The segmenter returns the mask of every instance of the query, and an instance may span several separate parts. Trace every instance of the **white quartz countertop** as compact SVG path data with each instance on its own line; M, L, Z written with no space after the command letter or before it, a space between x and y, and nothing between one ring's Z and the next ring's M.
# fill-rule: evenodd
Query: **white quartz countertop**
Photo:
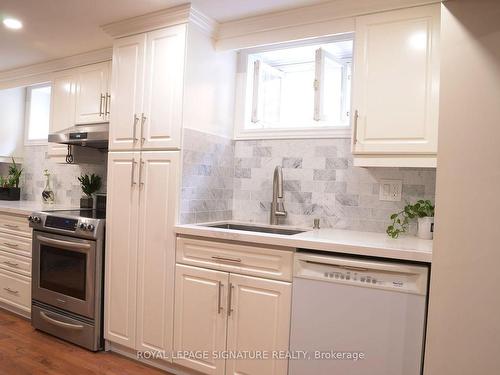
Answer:
M176 225L175 230L177 234L196 236L214 239L229 240L312 250L376 257L431 263L433 241L420 239L414 236L401 236L397 239L390 238L384 233L379 233L334 229L309 230L306 232L293 235L283 235L208 227L201 224Z
M35 211L42 211L64 209L70 209L74 207L71 207L54 204L43 204L42 202L32 201L22 201L24 200L16 201L8 201L0 200L0 213L9 213L21 215L29 215Z

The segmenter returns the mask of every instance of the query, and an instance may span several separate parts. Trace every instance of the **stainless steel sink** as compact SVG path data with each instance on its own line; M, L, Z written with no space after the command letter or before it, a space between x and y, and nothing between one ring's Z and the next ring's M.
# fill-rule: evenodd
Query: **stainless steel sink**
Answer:
M284 228L274 227L270 227L251 225L244 224L228 223L224 223L220 224L211 224L205 225L209 227L225 229L255 232L276 234L283 235L293 235L305 232L305 230L301 230Z

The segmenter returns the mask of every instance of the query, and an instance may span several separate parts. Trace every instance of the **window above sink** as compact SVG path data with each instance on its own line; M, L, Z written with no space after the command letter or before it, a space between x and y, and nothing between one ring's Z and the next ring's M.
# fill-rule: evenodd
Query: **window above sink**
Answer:
M237 116L235 135L237 139L266 138L323 137L350 137L350 127L351 68L353 48L353 33L302 41L285 43L239 51L238 97Z

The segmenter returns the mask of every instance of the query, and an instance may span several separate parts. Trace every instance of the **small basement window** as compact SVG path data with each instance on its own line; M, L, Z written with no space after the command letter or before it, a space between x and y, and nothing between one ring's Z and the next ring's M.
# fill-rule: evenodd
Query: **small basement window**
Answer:
M40 85L30 86L26 88L26 119L25 142L26 145L30 145L43 144L47 143L49 128L50 102L51 98L51 84L42 84Z
M322 134L328 136L349 136L351 83L351 73L353 42L352 33L313 41L282 44L254 50L241 51L240 62L246 65L246 78L244 119L236 129L237 138L256 138L298 136L317 136Z

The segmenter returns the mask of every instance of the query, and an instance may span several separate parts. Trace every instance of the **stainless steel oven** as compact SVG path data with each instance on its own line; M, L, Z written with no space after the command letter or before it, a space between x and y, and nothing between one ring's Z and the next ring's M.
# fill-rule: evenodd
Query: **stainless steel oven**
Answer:
M104 235L105 214L101 211L91 210L57 211L34 213L29 217L31 227L33 227L32 260L32 325L36 328L94 351L102 349L102 311L103 289Z
M33 271L32 298L82 316L90 318L95 318L95 310L96 282L95 277L96 271L96 241L70 237L38 231L33 231Z

